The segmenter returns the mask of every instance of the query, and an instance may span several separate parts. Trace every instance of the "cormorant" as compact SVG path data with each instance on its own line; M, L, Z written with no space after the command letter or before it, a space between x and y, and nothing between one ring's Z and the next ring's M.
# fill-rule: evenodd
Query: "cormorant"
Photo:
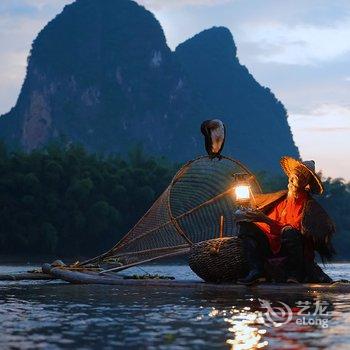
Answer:
M226 130L225 126L221 120L217 119L209 120L204 121L201 125L201 131L205 138L205 147L208 154L211 159L217 158L220 159L222 158L221 153L225 142Z

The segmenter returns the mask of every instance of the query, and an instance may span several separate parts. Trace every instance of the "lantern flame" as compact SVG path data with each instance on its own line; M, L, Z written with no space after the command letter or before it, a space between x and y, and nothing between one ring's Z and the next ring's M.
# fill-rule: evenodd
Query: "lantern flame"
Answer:
M239 185L234 188L235 192L236 200L242 200L240 201L249 200L250 198L250 189L248 185Z

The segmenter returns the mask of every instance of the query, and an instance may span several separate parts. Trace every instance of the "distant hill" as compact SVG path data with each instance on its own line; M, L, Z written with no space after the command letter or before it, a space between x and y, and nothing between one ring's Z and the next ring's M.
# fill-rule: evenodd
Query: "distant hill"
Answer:
M229 152L233 156L246 161L256 169L273 168L278 166L277 161L281 156L286 154L298 156L298 150L294 143L284 106L275 97L268 88L262 87L249 72L246 67L240 64L237 55L237 51L232 35L228 29L223 27L215 27L198 34L180 45L176 49L176 55L182 64L193 86L200 94L206 105L207 114L220 118L227 124L229 136L225 145L225 153Z
M0 136L9 144L31 150L46 144L51 139L63 136L69 142L80 142L93 151L126 153L135 144L142 143L147 153L164 156L177 161L185 161L205 152L199 128L202 121L214 117L222 119L227 124L228 134L224 154L240 159L254 169L277 170L279 157L285 154L299 157L298 150L293 141L284 107L267 88L260 86L238 60L232 36L228 29L220 27L207 30L186 41L173 52L168 48L162 28L151 12L129 0L78 0L64 8L63 12L45 26L33 43L25 80L15 107L0 119Z

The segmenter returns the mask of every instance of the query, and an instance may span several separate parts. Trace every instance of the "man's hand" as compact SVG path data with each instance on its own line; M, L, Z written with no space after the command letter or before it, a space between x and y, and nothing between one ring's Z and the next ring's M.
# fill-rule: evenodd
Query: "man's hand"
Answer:
M267 216L261 211L257 210L253 210L249 209L245 210L240 210L240 209L235 212L235 215L236 221L256 222L261 222L270 223L271 219Z

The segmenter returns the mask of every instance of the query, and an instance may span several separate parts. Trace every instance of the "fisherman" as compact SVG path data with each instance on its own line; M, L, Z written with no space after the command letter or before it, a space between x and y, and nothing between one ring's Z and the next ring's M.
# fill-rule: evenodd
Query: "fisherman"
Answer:
M298 283L304 281L312 267L317 266L323 276L327 276L314 261L315 255L314 251L318 251L323 261L332 259L335 253L331 240L335 230L334 224L321 206L313 198L311 193L321 195L324 190L321 180L315 171L315 161L308 161L302 162L290 157L282 157L280 163L288 178L288 190L256 196L258 210L245 210L238 220L243 221L240 236L242 238L249 266L249 273L237 283L248 285L265 281L264 263L268 257L286 256L286 265L287 283Z

